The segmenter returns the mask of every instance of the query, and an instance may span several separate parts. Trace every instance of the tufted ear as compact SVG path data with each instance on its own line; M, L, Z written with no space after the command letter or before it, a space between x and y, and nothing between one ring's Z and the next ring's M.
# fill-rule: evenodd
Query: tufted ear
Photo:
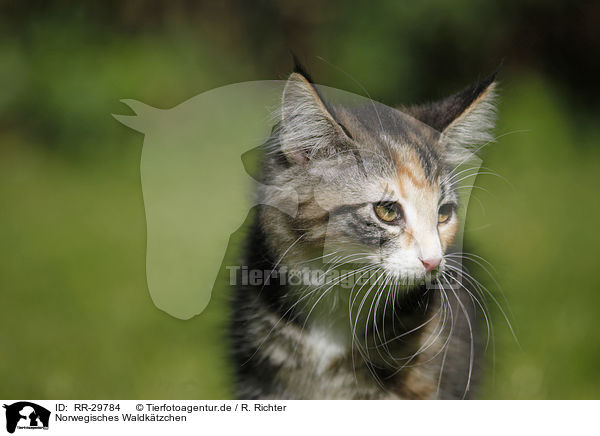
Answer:
M440 142L445 151L448 162L452 164L459 164L464 162L471 156L478 151L479 147L494 140L492 131L495 126L496 72L483 80L459 92L438 102L420 106L405 108L408 113L426 124L441 132Z
M284 154L291 163L303 164L319 155L325 155L332 154L339 143L347 139L343 130L330 113L314 86L301 73L292 73L287 81L283 92L281 114L281 147Z

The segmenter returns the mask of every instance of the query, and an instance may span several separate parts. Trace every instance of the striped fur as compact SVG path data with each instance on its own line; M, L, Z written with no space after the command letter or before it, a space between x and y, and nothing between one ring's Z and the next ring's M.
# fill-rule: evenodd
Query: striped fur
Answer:
M299 194L298 212L294 217L268 206L260 206L246 244L245 263L252 270L307 269L313 271L337 268L372 275L374 283L350 288L342 286L341 279L322 284L282 284L276 280L256 286L242 285L235 286L231 331L233 360L236 368L236 395L248 399L383 399L460 398L472 394L479 357L475 327L469 320L475 315L466 288L445 288L449 281L438 280L443 289L428 289L423 280L437 281L445 271L445 259L435 271L427 272L421 260L443 255L451 249L459 226L456 213L447 222L438 223L439 206L457 203L454 166L472 154L478 144L489 140L494 79L435 105L407 108L404 112L376 103L346 106L323 99L321 89L308 82L301 74L293 73L284 89L280 118L265 149L262 170L263 184L291 187ZM375 213L374 205L385 201L400 205L403 218L393 225L382 221Z

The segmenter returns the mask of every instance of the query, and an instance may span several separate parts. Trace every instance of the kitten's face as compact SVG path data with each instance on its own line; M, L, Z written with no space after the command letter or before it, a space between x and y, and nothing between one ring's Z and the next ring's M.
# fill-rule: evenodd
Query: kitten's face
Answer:
M315 194L318 204L329 212L325 237L328 251L334 253L332 260L344 256L358 263L368 263L379 266L393 277L408 285L412 285L434 275L444 267L443 255L452 243L458 230L457 197L449 181L450 171L435 150L437 138L426 126L421 126L415 121L412 126L415 135L421 132L420 136L407 135L374 135L365 129L359 133L357 128L345 127L347 134L361 139L352 140L361 155L361 165L356 165L354 156L335 157L307 164L306 172L322 177ZM338 110L337 118L345 121L349 119ZM299 216L309 212L305 204L301 208ZM419 153L426 146L429 153Z
M414 108L411 115L374 102L349 107L324 102L313 86L300 75L294 74L287 83L283 98L281 126L277 134L276 148L266 157L266 181L279 186L291 186L299 193L299 208L296 217L289 217L273 210L265 210L262 220L270 245L277 257L285 257L290 263L301 262L315 255L323 246L331 262L367 263L410 285L432 276L444 268L444 254L452 244L458 231L457 196L453 185L454 171L459 163L472 154L466 146L488 140L485 131L492 126L487 119L493 88L492 81L452 96L436 106Z

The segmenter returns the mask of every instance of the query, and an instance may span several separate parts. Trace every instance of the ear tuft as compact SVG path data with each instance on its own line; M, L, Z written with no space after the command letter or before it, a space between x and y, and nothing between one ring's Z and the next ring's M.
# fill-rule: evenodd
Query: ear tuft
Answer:
M294 53L292 53L293 63L294 63L293 72L298 74L302 76L310 83L314 83L308 71L304 65L300 60L298 56Z

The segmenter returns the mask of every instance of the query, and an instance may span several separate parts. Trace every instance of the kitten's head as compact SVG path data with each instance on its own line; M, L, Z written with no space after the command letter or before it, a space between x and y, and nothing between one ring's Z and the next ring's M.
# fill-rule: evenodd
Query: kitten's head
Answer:
M325 97L325 88L314 86L301 74L293 73L288 80L283 93L280 123L275 131L273 145L266 158L265 175L267 183L293 186L299 194L299 212L294 218L267 207L262 214L262 225L271 248L277 257L285 256L289 263L301 262L318 254L326 242L333 258L377 266L395 278L422 280L444 267L444 255L455 239L459 226L456 183L460 178L455 168L472 157L476 147L492 140L489 132L493 125L494 77L489 78L437 103L399 110L365 99L358 103L338 104Z

